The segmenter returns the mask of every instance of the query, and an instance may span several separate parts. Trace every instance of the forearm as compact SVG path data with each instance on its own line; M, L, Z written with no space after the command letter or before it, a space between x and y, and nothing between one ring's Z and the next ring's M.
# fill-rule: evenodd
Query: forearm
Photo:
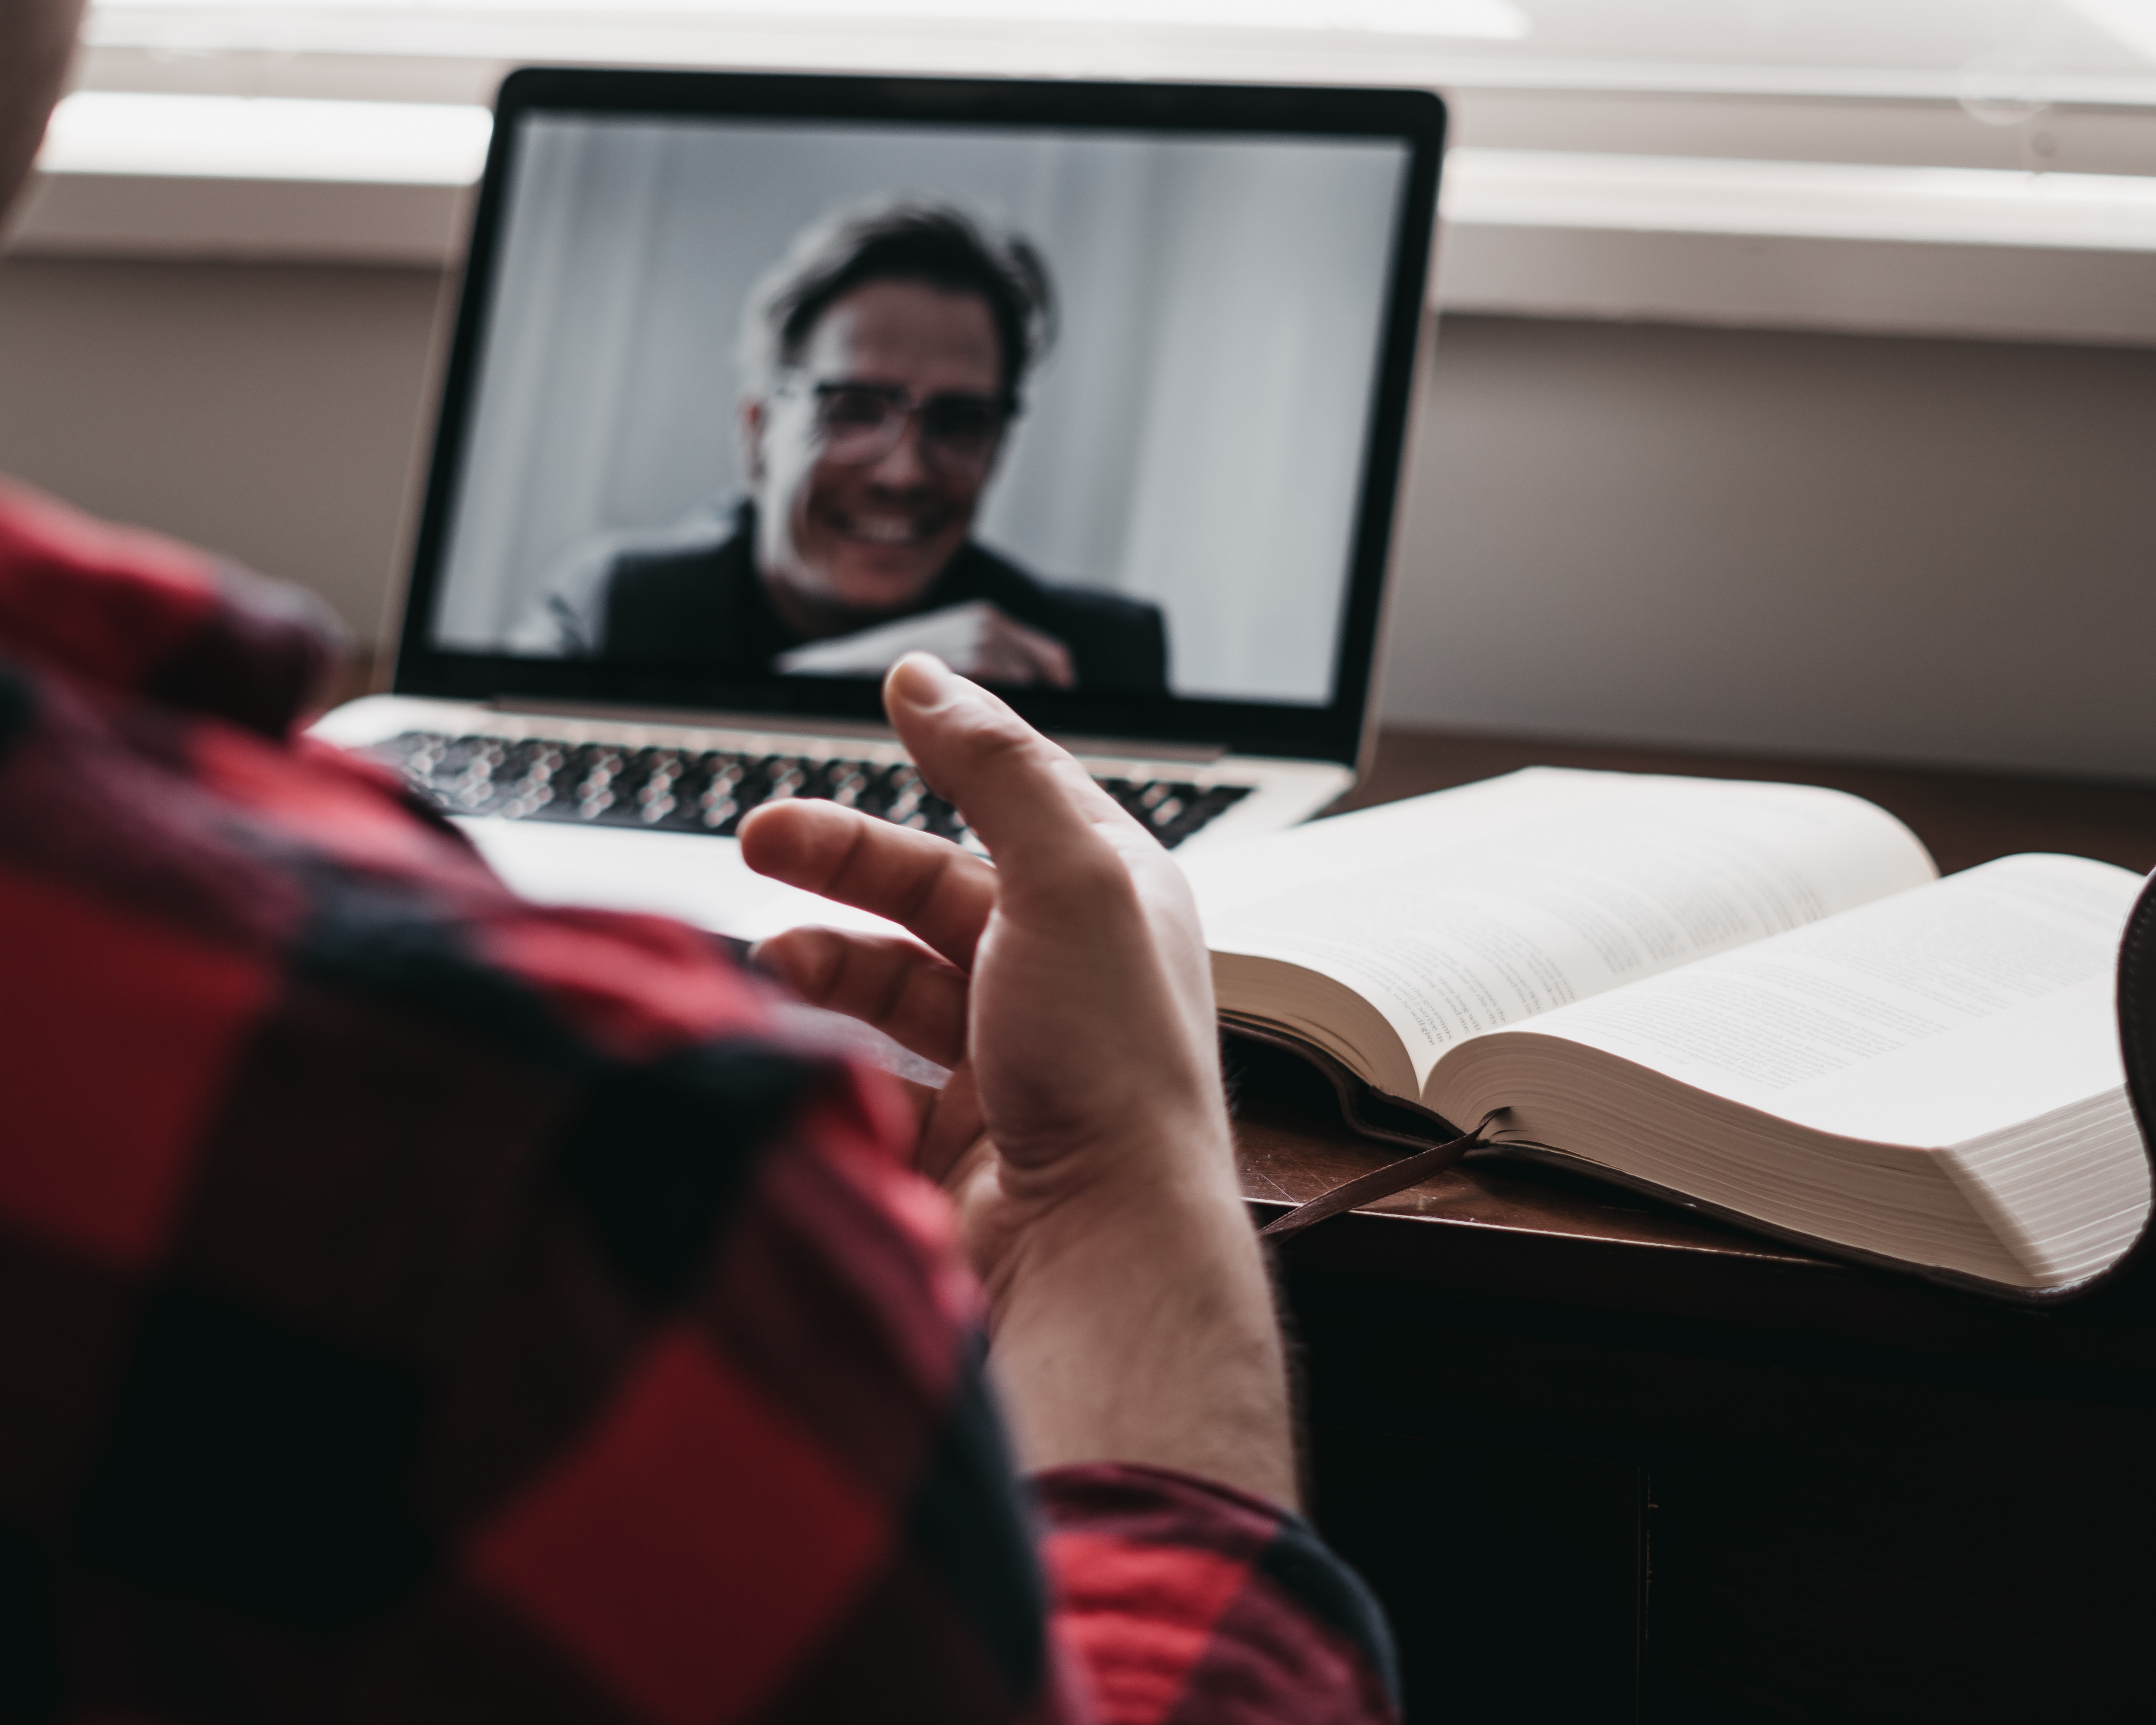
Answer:
M742 830L743 853L757 870L899 921L924 947L838 935L772 943L771 954L812 1000L855 1012L955 1073L932 1110L921 1165L952 1193L968 1256L988 1288L996 1370L1029 1466L1115 1461L1181 1469L1287 1505L1296 1498L1282 1348L1261 1255L1240 1199L1218 1064L1215 1018L1204 945L1188 885L1163 851L1079 766L992 696L919 655L896 666L886 685L889 711L927 779L963 809L995 860L993 867L949 846L850 811L795 803L762 812Z
M1122 1461L1183 1470L1293 1507L1298 1500L1283 1347L1260 1247L1230 1181L1209 1176L1070 1199L1031 1230L994 1291L992 1366L1004 1394L1024 1465L1032 1470L1089 1461Z

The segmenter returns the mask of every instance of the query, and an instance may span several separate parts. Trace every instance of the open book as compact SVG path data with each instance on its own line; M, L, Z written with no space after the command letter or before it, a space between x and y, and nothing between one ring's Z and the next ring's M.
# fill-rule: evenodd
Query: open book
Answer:
M1189 858L1224 1019L1312 1050L1383 1096L1465 1128L1497 1109L1496 1144L1600 1174L1784 1237L2001 1293L2051 1296L2089 1283L2125 1255L2150 1214L2150 1165L2125 1091L2113 992L2120 936L2143 882L2128 870L2066 855L2011 856L1943 880L1908 829L1862 799L1820 788L1536 768Z

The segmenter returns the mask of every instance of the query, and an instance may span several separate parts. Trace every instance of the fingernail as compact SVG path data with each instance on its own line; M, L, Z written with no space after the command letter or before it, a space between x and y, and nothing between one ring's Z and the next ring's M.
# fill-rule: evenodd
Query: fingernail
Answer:
M929 708L944 704L959 696L962 688L959 680L939 659L927 652L908 653L896 664L888 675L886 685L887 700L895 699L916 708Z

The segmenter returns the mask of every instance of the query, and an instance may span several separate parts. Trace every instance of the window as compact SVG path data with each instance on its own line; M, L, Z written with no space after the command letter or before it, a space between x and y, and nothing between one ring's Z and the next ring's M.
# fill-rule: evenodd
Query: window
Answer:
M73 176L402 186L432 213L392 220L378 198L363 221L236 213L238 193L98 204L49 188L18 242L126 249L127 223L146 220L172 244L227 228L274 251L279 225L332 237L395 228L397 256L449 250L458 223L439 195L470 179L485 141L484 105L505 69L523 60L1412 84L1445 89L1455 113L1442 282L1457 305L1564 314L1702 316L2156 342L2156 0L97 0L88 22L79 97L54 129L46 164L54 182ZM1917 247L1885 269L1849 248Z
M495 63L566 54L589 60L762 60L781 49L818 63L850 63L911 41L914 58L1046 70L1149 60L1163 69L1327 74L1497 88L1953 100L1987 123L2016 122L2030 108L2058 103L2156 104L2156 4L2151 0L100 0L93 8L89 35L102 59L162 60L174 80L215 72L175 60L221 60L224 74L275 79L294 73L290 60L320 56Z

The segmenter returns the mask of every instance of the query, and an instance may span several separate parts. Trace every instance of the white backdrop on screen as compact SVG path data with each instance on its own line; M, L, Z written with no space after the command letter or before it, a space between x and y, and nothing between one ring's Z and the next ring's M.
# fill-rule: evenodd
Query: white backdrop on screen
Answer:
M664 526L737 495L736 340L748 291L804 226L837 208L896 193L947 200L1034 241L1052 271L1062 312L1060 341L1027 390L1027 410L988 495L977 536L1046 579L1111 588L1160 603L1167 616L1172 685L1178 694L1313 702L1329 700L1404 151L1391 142L1072 136L730 121L705 125L575 119L534 121L525 131L436 626L443 646L495 650L567 556L598 534Z

